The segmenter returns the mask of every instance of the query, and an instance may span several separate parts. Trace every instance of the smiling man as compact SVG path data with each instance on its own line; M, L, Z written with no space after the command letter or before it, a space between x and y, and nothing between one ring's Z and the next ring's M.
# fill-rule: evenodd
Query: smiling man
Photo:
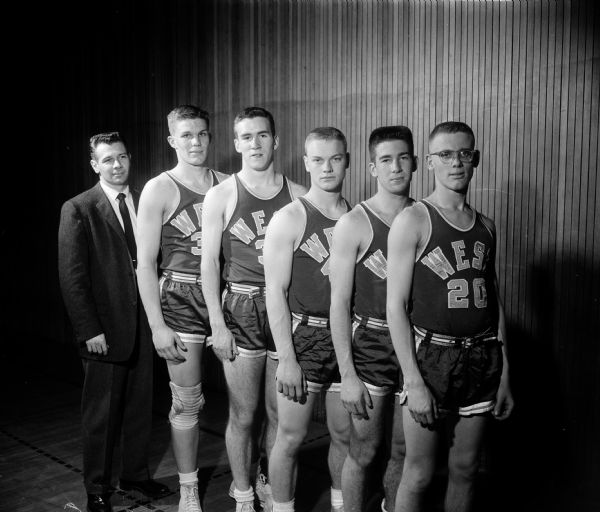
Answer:
M179 512L200 512L197 475L198 427L198 414L204 403L201 372L204 343L209 332L208 314L202 291L200 274L202 221L201 214L204 198L208 190L229 176L207 168L205 164L211 139L208 112L191 105L181 105L172 110L167 117L169 131L168 142L177 155L177 164L172 170L163 172L148 182L142 192L138 217L138 276L140 292L152 331L153 341L158 355L166 360L171 382L172 406L169 416L172 435L172 443L180 481L180 499ZM157 271L157 259L160 251L162 275L159 281Z
M265 282L262 253L266 229L274 213L300 195L305 193L305 188L292 182L275 170L273 160L279 143L272 114L261 107L249 107L239 112L234 121L234 146L242 158L242 169L230 179L211 189L205 200L202 218L204 227L202 236L203 252L202 264L203 286L209 313L212 332L211 341L214 352L222 360L229 398L229 416L225 440L234 483L231 493L235 499L237 512L254 510L254 492L250 480L250 470L253 448L258 443L253 438L257 421L259 405L264 401L266 408L265 447L268 458L274 441L277 422L275 391L276 350L269 325L265 304ZM270 490L259 475L256 481L257 493L265 509L270 509ZM226 284L225 294L221 302L221 271ZM221 253L224 265L221 270Z
M87 507L88 512L110 512L111 473L113 453L120 431L121 463L120 487L125 490L135 489L151 497L159 497L169 492L167 487L149 478L147 456L152 424L152 393L153 363L149 327L139 296L135 277L136 255L136 210L139 194L128 186L131 159L122 136L117 132L95 134L90 140L91 166L99 177L99 184L64 203L61 211L58 260L61 290L83 361L85 375L82 394L83 458L83 479L88 496Z

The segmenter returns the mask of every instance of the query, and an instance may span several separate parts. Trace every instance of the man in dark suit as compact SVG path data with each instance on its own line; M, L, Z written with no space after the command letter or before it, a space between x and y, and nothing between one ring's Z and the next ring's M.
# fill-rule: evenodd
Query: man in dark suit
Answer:
M119 433L122 459L120 489L139 491L150 497L158 497L170 492L167 487L149 478L147 455L152 423L152 407L153 349L147 319L139 297L135 273L136 244L135 240L136 212L139 194L128 187L130 156L119 132L96 134L90 140L91 166L99 176L99 184L64 203L61 212L59 232L59 276L62 293L83 361L85 375L82 394L82 407L84 484L88 495L87 508L89 512L110 512L111 471L113 452Z

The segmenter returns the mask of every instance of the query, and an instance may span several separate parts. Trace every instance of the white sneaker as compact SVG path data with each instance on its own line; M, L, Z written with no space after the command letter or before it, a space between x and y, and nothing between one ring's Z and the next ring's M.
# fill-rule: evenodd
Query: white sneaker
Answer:
M272 489L269 483L267 483L267 478L259 469L256 480L255 485L255 492L259 500L261 506L264 512L271 512L273 508L273 500Z
M178 512L202 512L199 499L198 489L197 485L180 485L180 499Z
M236 507L235 512L255 512L254 505L252 501L247 501L249 502L236 502Z

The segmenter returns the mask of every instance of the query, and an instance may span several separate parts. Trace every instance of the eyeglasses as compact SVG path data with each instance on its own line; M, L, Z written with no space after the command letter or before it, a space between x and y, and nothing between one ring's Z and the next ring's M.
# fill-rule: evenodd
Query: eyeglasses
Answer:
M470 150L463 149L456 151L448 150L444 150L434 153L430 153L431 156L437 155L444 164L450 164L457 158L463 163L471 163L474 159L477 152L476 150Z

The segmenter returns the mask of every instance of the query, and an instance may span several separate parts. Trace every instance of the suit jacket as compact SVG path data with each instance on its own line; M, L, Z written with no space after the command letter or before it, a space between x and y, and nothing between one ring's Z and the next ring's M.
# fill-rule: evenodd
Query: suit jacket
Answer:
M135 271L129 254L123 229L106 195L98 182L94 187L67 201L62 205L58 242L59 279L62 293L80 350L80 355L86 358L112 362L126 361L132 353L137 337L149 337L150 331L138 292ZM86 341L103 332L109 347L107 355L90 354L87 350ZM137 209L140 194L132 190L132 195Z

